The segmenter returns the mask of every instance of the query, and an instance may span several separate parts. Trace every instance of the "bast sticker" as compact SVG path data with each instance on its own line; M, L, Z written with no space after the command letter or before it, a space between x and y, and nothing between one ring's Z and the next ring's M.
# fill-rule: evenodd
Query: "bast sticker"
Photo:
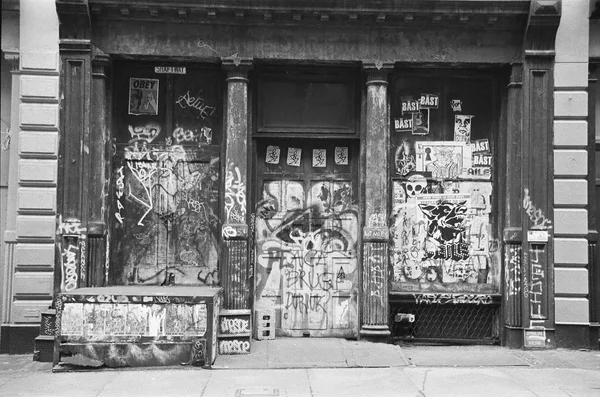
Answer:
M436 94L428 94L422 93L419 101L421 109L438 109L439 105L439 96Z
M129 89L129 115L158 115L159 79L130 78Z

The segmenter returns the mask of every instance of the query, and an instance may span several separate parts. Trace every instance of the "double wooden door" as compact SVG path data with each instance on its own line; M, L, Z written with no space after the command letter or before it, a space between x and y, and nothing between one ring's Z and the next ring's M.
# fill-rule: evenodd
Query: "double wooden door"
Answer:
M337 141L324 140L314 142L296 141L257 144L257 157L255 237L256 266L255 293L255 308L260 309L272 309L276 310L280 334L299 337L308 333L312 336L356 336L358 313L358 257L359 219L358 212L357 165L358 149L351 141Z

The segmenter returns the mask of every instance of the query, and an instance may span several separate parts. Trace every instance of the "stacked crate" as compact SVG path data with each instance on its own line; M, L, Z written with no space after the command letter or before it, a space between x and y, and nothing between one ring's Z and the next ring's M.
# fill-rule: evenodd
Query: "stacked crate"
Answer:
M250 354L252 326L251 321L251 310L243 309L237 310L221 310L219 316L219 323L217 340L218 346L218 354L223 355L227 355Z

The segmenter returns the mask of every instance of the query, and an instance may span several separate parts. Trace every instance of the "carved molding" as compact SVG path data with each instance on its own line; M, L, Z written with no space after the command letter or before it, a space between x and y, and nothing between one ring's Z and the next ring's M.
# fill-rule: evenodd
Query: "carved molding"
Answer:
M94 18L106 18L150 20L154 19L203 23L220 23L229 22L236 23L285 24L296 25L300 24L335 25L371 25L395 27L401 25L422 28L434 22L446 24L450 26L461 25L460 28L476 26L487 28L498 26L501 30L508 26L519 27L525 22L529 11L530 0L501 1L485 0L476 1L452 0L407 0L400 2L393 0L382 0L371 6L366 6L362 0L321 0L316 11L314 3L301 0L269 0L258 2L234 2L223 0L208 2L200 2L192 0L181 0L173 3L165 2L159 6L140 0L89 0L89 8ZM72 3L66 0L57 0L62 3ZM73 3L88 3L80 0Z
M91 29L90 8L87 0L56 0L56 8L60 24L59 32L60 42L60 49L73 50L78 50L81 46L84 49L90 45L85 43L91 41Z
M562 9L562 0L532 0L531 2L529 15L523 50L525 56L529 57L533 56L542 57L554 57L555 53L555 42L556 34L560 21Z
M232 56L222 58L222 65L223 69L227 71L227 81L239 80L242 81L247 81L248 77L248 72L252 69L253 65L253 59L249 58L242 58L237 56L237 53Z
M11 64L11 71L15 71L19 70L19 66L20 54L18 50L3 50L4 59Z
M394 67L394 62L386 62L379 60L375 61L367 61L363 62L363 69L367 74L367 85L376 84L381 84L388 85L388 74L393 71Z
M107 54L106 54L96 47L92 45L92 75L95 76L102 77L106 78L106 70L110 65L111 61L111 57Z

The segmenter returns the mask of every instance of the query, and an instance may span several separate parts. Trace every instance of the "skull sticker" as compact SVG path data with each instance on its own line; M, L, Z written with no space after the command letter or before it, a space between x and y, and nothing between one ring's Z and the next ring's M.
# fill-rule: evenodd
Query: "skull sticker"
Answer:
M421 175L417 174L409 177L409 178L405 185L406 192L408 197L415 197L425 192L427 185L427 181L425 177Z

